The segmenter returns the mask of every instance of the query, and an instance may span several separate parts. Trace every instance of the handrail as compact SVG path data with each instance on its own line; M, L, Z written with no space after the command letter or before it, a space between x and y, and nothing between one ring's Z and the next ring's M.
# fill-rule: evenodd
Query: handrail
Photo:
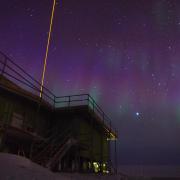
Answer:
M0 50L0 54L2 58L3 56L3 61L0 57L0 66L2 66L2 68L0 68L0 75L14 79L15 81L20 83L24 88L29 88L34 91L35 91L38 96L40 92L40 88L41 84L18 65L15 63L3 53ZM43 86L43 98L48 100L47 101L53 106L54 106L55 96L50 90Z
M106 115L102 109L96 102L93 98L93 97L88 94L81 94L66 96L57 96L47 88L43 85L42 99L49 103L53 108L64 107L70 107L79 105L78 102L79 103L83 102L80 105L83 105L86 103L91 110L99 116L102 121L102 123L106 125L110 130L111 132L111 128L115 133L117 132L115 128L112 129L112 122L110 118ZM29 88L33 91L35 91L39 96L40 91L40 87L41 85L38 81L25 71L25 70L15 63L8 57L3 53L0 51L0 75L5 77L9 77L13 79L24 87ZM4 57L2 61L1 57ZM32 93L31 91L32 95L36 95ZM1 76L0 79L1 81Z
M90 94L77 94L73 95L69 95L72 97L81 96L88 96ZM65 96L56 96L56 98L61 98L70 97L67 95Z
M102 123L103 123L109 127L111 132L112 130L116 135L116 129L113 127L112 129L112 123L110 118L106 115L102 109L89 94L80 94L78 95L63 96L57 97L56 96L55 107L58 107L58 105L63 103L67 103L67 105L62 107L71 107L76 105L78 104L72 105L73 102L84 102L86 101L89 108L90 108L100 116L100 119L102 119ZM76 100L71 99L74 97L78 97L81 99L74 99ZM85 96L86 96L88 97L86 98L81 98ZM89 105L90 103L92 106L92 107ZM61 99L63 100L60 100Z
M0 54L2 54L5 58L5 60L7 60L17 67L18 68L32 80L38 84L40 87L41 85L39 81L38 81L25 71L25 70L15 63L2 52L0 50ZM43 86L43 89L47 90L51 95L55 96L54 93L53 93L47 88ZM1 62L2 64L2 61Z

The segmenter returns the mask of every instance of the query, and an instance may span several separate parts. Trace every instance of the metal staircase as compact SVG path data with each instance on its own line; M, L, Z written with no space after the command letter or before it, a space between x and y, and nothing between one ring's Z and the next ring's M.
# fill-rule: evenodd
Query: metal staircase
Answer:
M56 149L58 150L48 162L46 165L48 168L53 169L56 164L58 161L60 162L62 158L71 147L77 143L77 139L76 141L74 138L67 138L67 139L62 146L59 146L61 147Z
M69 129L65 129L63 132L59 134L58 131L56 131L50 136L46 139L43 141L39 142L35 142L33 149L32 157L31 159L35 162L48 168L53 169L56 164L56 163L60 162L63 157L73 145L77 144L77 142L72 136L71 132L72 132L70 128Z

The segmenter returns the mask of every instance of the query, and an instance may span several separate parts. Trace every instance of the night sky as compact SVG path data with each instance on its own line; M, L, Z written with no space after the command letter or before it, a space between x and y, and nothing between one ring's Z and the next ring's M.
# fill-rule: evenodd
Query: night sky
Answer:
M118 154L119 158L119 164L168 165L180 165L180 54L180 0L62 0L58 0L56 7L53 31L47 66L45 85L57 95L65 95L85 93L90 93L98 103L112 119L114 124L119 130ZM45 51L51 11L53 0L1 0L0 11L0 50L6 54L13 60L40 81Z

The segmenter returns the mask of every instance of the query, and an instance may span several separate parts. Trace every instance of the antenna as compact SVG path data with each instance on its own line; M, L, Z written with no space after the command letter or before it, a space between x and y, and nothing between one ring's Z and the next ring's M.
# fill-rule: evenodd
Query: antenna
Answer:
M43 89L45 76L46 69L47 63L47 59L49 51L49 47L50 43L52 30L54 15L55 10L56 0L54 0L53 5L52 11L51 14L50 24L49 28L48 37L47 43L45 56L44 58L44 62L42 75L41 80L40 94L40 98L42 98Z

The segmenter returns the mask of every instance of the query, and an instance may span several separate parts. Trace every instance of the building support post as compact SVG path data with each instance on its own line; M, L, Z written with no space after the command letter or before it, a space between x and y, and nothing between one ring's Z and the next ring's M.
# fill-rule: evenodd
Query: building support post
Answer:
M91 145L90 149L91 159L91 170L93 173L93 147L94 149L93 144L94 144L93 141L93 117L91 117L91 136L90 134L91 138Z
M90 152L91 156L90 154L91 158L91 161L90 159L91 162L90 161L91 164L91 171L93 172L94 169L93 168L94 164L93 166L93 159L94 161L93 155L93 151L94 147L93 146L94 142L93 131L94 125L93 121L93 117L92 115L91 117L91 136L90 134L91 138L91 143ZM94 116L94 107L95 109L94 105L95 107L94 103L94 99L92 103L93 107L93 114ZM90 97L89 98L89 102L91 102Z
M117 167L118 169L117 165L118 167L117 162L118 162L117 159L117 140L116 137L114 141L116 142L114 142L115 148L114 156L115 170L115 174L117 174Z
M108 158L108 169L111 174L111 120L110 123L109 135L108 144L109 148L108 152L109 150L108 155L109 153Z
M100 153L100 172L103 173L103 161L104 157L103 159L104 151L104 147L103 149L104 144L103 141L104 135L104 131L102 128L102 134L100 135L101 139L101 143L100 147L101 145L100 149L101 147L100 151L101 155ZM102 114L103 118L103 129L104 127L104 113Z

